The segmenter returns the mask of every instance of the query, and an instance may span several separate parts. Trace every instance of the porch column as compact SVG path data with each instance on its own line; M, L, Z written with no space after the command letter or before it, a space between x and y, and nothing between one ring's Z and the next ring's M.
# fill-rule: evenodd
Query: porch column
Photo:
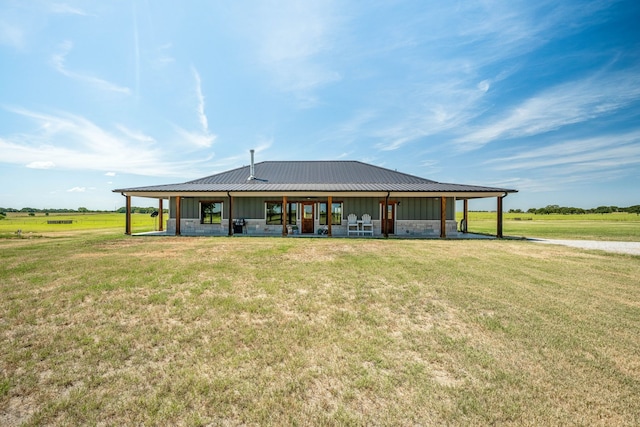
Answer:
M385 200L383 208L383 221L382 228L383 234L385 238L388 238L388 210L389 192L385 198Z
M332 235L332 196L328 196L327 205L327 212L328 232L328 236L331 237Z
M177 236L181 235L181 226L180 228L181 222L181 196L176 196L176 219L175 217L176 222L175 235Z
M467 234L468 230L468 199L464 199L463 202L463 223L462 232Z
M497 232L496 237L501 238L503 237L503 200L504 196L499 196L501 197L497 197Z
M125 234L127 235L131 235L131 196L126 195L128 196L125 196L126 200L126 217Z
M159 203L158 218L159 224L158 231L164 231L163 220L163 199L159 199Z
M283 195L282 208L282 235L283 237L287 235L287 197Z
M440 233L440 238L446 238L446 197L441 197L441 212Z
M232 236L233 234L233 198L228 191L228 202L229 206L228 217L228 236Z

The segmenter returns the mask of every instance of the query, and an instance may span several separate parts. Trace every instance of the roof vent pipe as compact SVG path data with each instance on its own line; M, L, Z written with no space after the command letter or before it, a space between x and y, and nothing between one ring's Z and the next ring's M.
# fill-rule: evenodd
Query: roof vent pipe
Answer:
M254 159L254 154L255 150L251 148L250 152L251 156L250 171L250 175L248 179L248 180L252 180L255 179Z

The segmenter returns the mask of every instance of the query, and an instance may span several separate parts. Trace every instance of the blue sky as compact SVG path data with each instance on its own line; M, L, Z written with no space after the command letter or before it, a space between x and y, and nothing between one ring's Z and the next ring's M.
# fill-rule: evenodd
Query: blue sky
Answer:
M516 188L520 192L505 198L505 209L538 207L553 204L588 208L603 205L630 206L640 202L640 2L636 1L267 1L88 1L2 0L0 10L0 207L113 209L124 205L124 198L110 191L117 188L181 182L249 164L249 149L256 148L256 160L357 160L439 181ZM470 209L495 209L495 200L471 202ZM156 205L152 199L138 199L134 205Z

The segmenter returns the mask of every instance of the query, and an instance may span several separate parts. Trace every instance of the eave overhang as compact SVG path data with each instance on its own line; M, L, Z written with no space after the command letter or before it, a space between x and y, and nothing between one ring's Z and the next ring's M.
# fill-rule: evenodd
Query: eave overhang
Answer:
M410 192L404 191L318 191L300 190L278 191L148 191L126 190L113 190L126 196L150 198L166 199L174 197L198 197L219 198L231 196L234 197L284 197L282 196L301 198L309 197L313 198L326 197L330 196L335 197L373 197L382 198L386 197L397 198L413 198L418 197L422 198L449 197L453 197L459 199L473 199L478 198L501 197L508 195L506 194L517 192L514 190L507 190L497 189L493 191L414 191Z

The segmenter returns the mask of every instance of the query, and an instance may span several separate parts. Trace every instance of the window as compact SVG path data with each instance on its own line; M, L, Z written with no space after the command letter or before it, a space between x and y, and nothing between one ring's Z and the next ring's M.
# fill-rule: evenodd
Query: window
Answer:
M342 221L342 202L334 202L331 206L331 225L341 225ZM319 221L320 225L327 225L327 202L319 202Z
M201 202L200 206L201 220L201 224L221 224L222 220L222 202Z
M282 202L266 202L266 224L271 225L282 225ZM296 224L297 210L297 203L293 202L294 203L287 203L287 224Z

